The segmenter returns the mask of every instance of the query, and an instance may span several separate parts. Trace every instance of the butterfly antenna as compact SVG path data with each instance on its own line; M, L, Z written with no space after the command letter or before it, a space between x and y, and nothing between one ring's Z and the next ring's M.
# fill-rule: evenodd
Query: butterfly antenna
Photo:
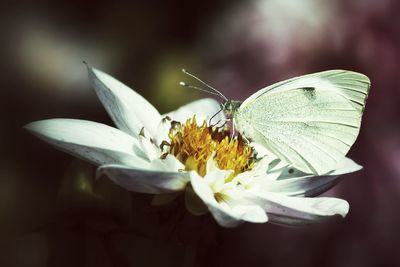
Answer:
M184 82L180 82L179 85L181 85L181 86L190 88L202 91L208 93L221 97L220 95L212 91L206 90L206 89L191 85L187 84Z
M182 69L182 72L187 75L198 81L210 89L217 95L224 99L226 101L228 101L228 99L219 91L218 90L207 83L203 81L199 78L189 72L185 69ZM205 91L203 88L202 91ZM210 93L212 92L210 91L209 91Z

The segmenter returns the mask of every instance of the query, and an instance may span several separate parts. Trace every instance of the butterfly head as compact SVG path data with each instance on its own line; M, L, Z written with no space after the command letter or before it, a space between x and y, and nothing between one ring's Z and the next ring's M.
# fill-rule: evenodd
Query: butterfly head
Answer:
M228 118L232 118L239 108L242 102L238 101L230 100L225 100L221 105L221 107L224 112Z
M184 82L182 82L178 83L182 86L206 92L217 96L223 99L223 101L221 104L221 109L211 117L210 121L219 113L223 110L225 114L229 119L233 118L234 115L239 108L242 102L230 100L219 91L210 85L184 69L182 69L182 72L198 81L207 87L209 89L205 89L200 87L190 85Z

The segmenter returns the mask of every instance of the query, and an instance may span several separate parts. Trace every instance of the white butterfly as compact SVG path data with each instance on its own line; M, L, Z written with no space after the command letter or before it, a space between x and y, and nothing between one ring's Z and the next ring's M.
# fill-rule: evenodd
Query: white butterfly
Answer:
M233 119L234 125L243 136L250 140L262 145L279 158L289 163L297 169L306 173L321 175L333 170L336 166L345 156L355 141L359 133L362 115L370 86L370 81L368 77L357 72L342 70L331 70L302 76L279 82L258 91L242 102L229 100L218 91L191 74L183 70L187 74L195 78L213 90L215 94L225 99L222 108L229 118Z
M370 86L370 81L368 77L360 73L343 70L331 70L298 77L283 81L264 88L249 97L242 103L235 101L225 101L223 106L227 114L231 116L238 131L247 138L264 146L272 153L301 171L320 175L331 171L339 161L343 159L358 136L363 111Z

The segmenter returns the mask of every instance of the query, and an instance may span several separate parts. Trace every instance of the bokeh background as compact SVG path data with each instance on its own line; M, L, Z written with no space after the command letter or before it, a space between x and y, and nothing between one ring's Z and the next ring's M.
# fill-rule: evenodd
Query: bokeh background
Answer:
M395 0L335 0L331 1L305 0L196 1L186 0L110 2L100 1L39 1L4 1L0 12L2 56L1 123L2 152L0 170L0 266L225 266L399 266L400 236L400 124L400 2ZM344 177L339 186L327 193L348 200L352 208L346 218L300 229L289 229L267 224L246 224L234 229L220 229L208 218L201 218L202 224L193 223L194 218L186 215L184 222L172 223L177 229L170 228L172 216L165 210L155 212L149 205L150 196L128 193L105 179L94 181L94 168L50 147L21 129L23 125L34 120L59 117L86 119L112 124L88 82L83 60L113 75L142 94L164 113L206 95L177 86L180 80L189 80L179 71L183 66L218 88L228 97L242 100L256 90L281 79L322 70L340 68L358 71L369 75L372 84L360 135L349 156L365 168L361 171ZM184 233L211 236L199 246L197 256L184 245L194 238Z

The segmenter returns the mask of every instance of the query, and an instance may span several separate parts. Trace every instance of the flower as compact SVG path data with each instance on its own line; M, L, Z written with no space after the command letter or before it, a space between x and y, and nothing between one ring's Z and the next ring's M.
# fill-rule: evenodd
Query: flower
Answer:
M297 225L308 224L338 215L345 216L350 206L345 200L328 197L313 198L335 185L340 175L358 170L362 168L346 157L335 170L323 176L317 176L306 174L294 169L282 161L272 156L259 144L248 143L239 137L232 137L228 127L216 127L208 124L208 119L215 114L213 121L224 121L226 116L217 112L221 109L217 101L208 98L195 101L167 114L162 115L142 96L107 74L88 66L89 78L98 96L117 127L117 128L90 121L71 119L52 119L33 122L25 126L30 132L59 149L99 166L97 175L105 175L117 184L130 191L155 194L153 204L162 204L174 199L180 191L185 194L185 203L188 210L195 215L202 215L209 211L221 226L232 227L246 221L258 223L269 222L285 225Z

